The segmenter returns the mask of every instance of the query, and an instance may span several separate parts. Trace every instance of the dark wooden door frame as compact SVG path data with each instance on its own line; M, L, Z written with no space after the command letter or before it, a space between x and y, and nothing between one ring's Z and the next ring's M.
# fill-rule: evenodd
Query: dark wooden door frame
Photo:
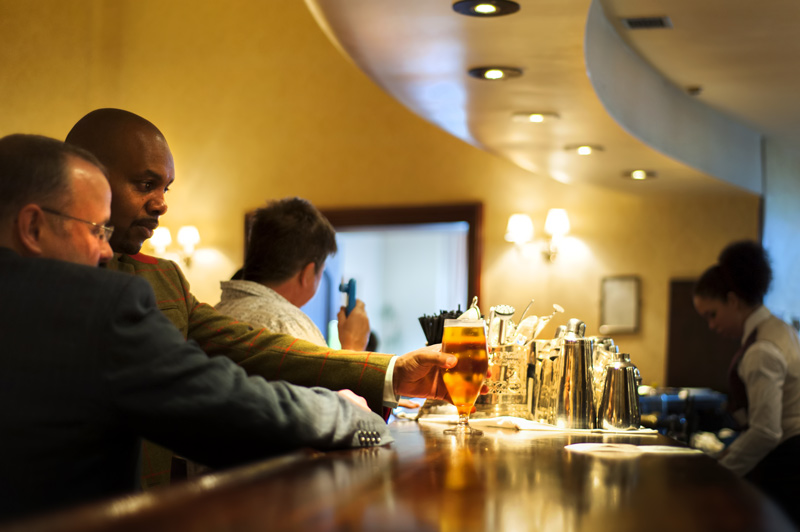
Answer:
M319 208L336 229L374 227L397 225L409 225L456 222L467 222L469 227L467 238L468 268L468 300L465 304L469 305L473 297L478 296L480 301L480 281L483 247L483 204L479 202L468 203L398 206L376 207ZM246 242L250 219L254 211L250 211L245 214L245 240Z

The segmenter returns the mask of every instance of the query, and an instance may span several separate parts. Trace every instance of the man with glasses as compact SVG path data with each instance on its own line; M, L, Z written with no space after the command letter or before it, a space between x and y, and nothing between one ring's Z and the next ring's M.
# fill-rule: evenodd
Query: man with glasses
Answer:
M59 161L42 157L37 174L51 177L42 186L50 187L49 193L40 195L37 201L31 201L33 193L23 194L25 181L23 161L16 167L7 168L0 186L0 218L7 220L16 215L15 225L18 230L6 237L27 256L47 257L92 266L108 261L113 255L109 242L114 229L107 225L110 217L109 203L111 195L110 188L97 167L85 157L70 155L65 169L61 168ZM3 139L7 148L26 145L28 139L23 136L13 136ZM6 224L6 231L11 226Z
M85 223L93 227L92 233L102 242L108 242L112 235L114 230L113 226L96 223L66 214L54 209L45 207L40 207L44 212L65 218Z
M153 290L144 279L95 267L113 255L108 243L111 191L99 163L91 154L53 139L31 135L13 135L0 139L0 331L4 346L0 362L0 521L133 491L138 484L141 437L163 444L200 463L220 468L306 447L326 449L380 445L392 441L384 421L350 392L300 387L249 376L224 356L211 359L192 342L187 342L156 306Z
M67 136L66 142L90 151L106 166L112 191L111 220L116 229L110 241L115 254L106 267L145 278L153 287L162 311L187 338L195 340L208 355L230 357L249 373L308 386L322 386L333 390L347 388L364 397L372 410L379 413L386 407L396 406L398 396L444 399L448 397L442 378L443 370L456 364L456 356L442 354L438 346L426 347L398 357L385 354L348 351L335 351L288 336L251 326L217 312L214 308L195 299L183 274L175 263L141 254L141 245L152 235L167 207L165 195L175 180L174 162L165 138L155 125L138 115L120 109L100 109L91 112L79 120ZM168 483L170 460L163 453L147 449L142 482L147 486Z
M108 243L112 235L114 230L113 226L106 225L89 221L84 219L66 214L54 209L46 207L40 207L43 212L69 220L81 222L90 226L91 228L91 234L93 234L101 244L105 244L104 248L109 248ZM100 262L105 262L107 258L104 252L103 256L99 257ZM71 247L70 250L76 250L76 247Z

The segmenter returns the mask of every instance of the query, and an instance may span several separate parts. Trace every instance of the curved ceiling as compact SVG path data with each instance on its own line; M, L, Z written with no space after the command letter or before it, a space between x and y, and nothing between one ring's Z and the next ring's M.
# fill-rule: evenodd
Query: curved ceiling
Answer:
M328 37L371 78L411 110L463 140L505 158L534 173L568 183L588 183L635 193L734 193L742 190L720 178L682 163L641 142L613 119L593 89L584 56L587 17L593 2L589 0L518 0L522 8L513 15L485 18L460 15L453 10L451 0L305 0ZM751 2L675 0L666 5L655 0L596 0L622 40L665 78L663 82L681 90L689 85L702 87L695 99L761 133L800 139L799 108L785 98L800 84L800 76L786 67L789 59L800 54L800 46L790 34L789 21L799 19L800 7L790 0L775 1L754 16ZM469 77L468 69L486 66L520 67L523 75L496 82ZM622 26L620 17L670 16L672 28L631 31ZM538 124L513 119L518 112L552 112L559 118ZM634 168L657 172L658 178L640 182L621 177ZM583 144L603 146L600 152L583 157L565 148ZM757 20L758 28L747 25Z

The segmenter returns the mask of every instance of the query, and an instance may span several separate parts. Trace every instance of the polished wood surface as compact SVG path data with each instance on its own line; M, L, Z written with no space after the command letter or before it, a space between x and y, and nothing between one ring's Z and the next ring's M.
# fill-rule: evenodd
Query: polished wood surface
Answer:
M330 531L642 531L726 531L793 530L780 512L759 493L705 455L641 454L634 458L604 458L570 452L563 448L571 443L598 442L669 445L675 442L662 436L613 436L485 429L485 436L461 438L442 435L443 425L398 421L390 425L397 442L385 447L325 453L306 451L189 482L165 490L91 506L2 529L20 531L242 531L277 530Z

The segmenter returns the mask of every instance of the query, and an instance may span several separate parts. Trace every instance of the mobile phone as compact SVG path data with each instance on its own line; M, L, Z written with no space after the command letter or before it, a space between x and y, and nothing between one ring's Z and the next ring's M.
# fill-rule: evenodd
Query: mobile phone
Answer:
M356 303L356 280L351 278L347 283L343 279L339 287L339 291L347 294L347 301L345 309L346 316L349 316L354 307Z

